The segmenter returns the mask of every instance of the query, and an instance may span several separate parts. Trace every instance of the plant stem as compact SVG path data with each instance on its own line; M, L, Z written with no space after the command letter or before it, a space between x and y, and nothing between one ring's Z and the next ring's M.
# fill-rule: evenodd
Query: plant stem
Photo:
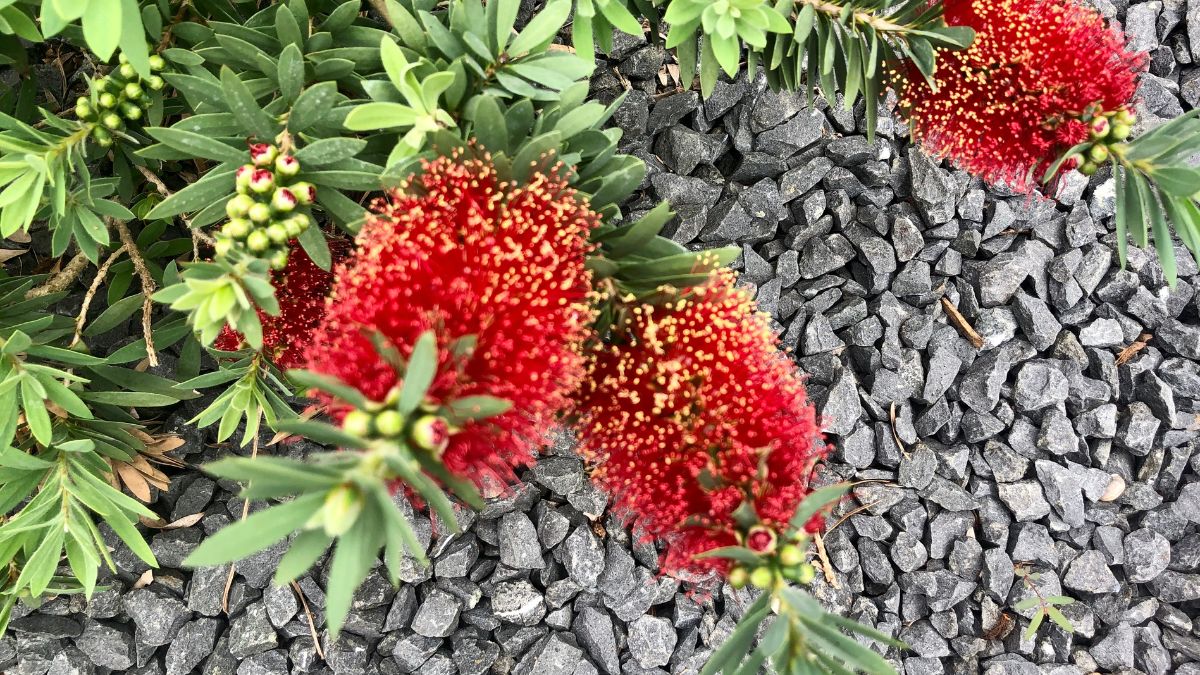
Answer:
M153 308L152 296L156 289L156 284L127 226L123 221L111 219L127 253L130 257L136 272L141 282L143 297L144 295L142 323L148 361L151 367L158 367L158 361L152 335L152 324L151 319Z
M90 305L111 266L121 254L126 251L126 247L123 243L120 248L113 252L98 270L84 298L78 315L76 319L74 334L69 346L73 347L80 342L84 326Z
M83 252L78 252L62 269L42 285L31 289L25 294L25 300L44 296L66 290L82 273L90 261Z
M910 28L881 17L870 11L859 10L851 13L854 23L870 26L880 33L902 35L908 33ZM798 0L798 4L812 6L816 11L839 20L846 7L833 0Z

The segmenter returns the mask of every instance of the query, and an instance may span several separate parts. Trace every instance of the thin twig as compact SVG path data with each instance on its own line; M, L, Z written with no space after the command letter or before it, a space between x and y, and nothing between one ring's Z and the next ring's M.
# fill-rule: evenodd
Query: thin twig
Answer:
M311 636L314 642L315 650L317 654L322 660L326 659L315 624L314 616L307 603L305 594L297 582L293 580L290 584L296 594L299 598L306 616Z
M74 346L80 342L82 333L90 305L111 266L127 248L123 243L118 249L111 254L98 270L83 300L81 308L75 322L75 331L70 346Z
M947 297L943 296L941 300L943 307L951 320L963 335L977 350L982 348L984 343L983 339L971 325L954 304Z
M66 290L82 273L88 265L89 261L87 257L83 252L79 252L57 273L40 286L33 288L26 293L25 300L44 296Z
M825 535L831 533L838 527L851 517L868 509L876 505L879 502L877 501L865 504L862 504L843 515L831 526L825 531Z
M222 608L228 615L228 603L231 589L236 569L236 563L231 562L222 597ZM255 433L252 443L252 447L251 460L257 457L259 446L259 435ZM250 500L246 499L243 504L243 508L240 520L244 520L249 516Z
M143 297L142 327L146 346L147 357L150 367L158 367L158 360L153 341L152 330L153 295L157 287L155 282L127 226L123 221L115 219L109 219L115 227L127 253L130 257L135 271L141 281Z
M1150 333L1142 333L1138 339L1133 343L1120 351L1115 360L1115 365L1118 367L1122 366L1128 362L1139 352L1146 347L1148 343L1154 336Z
M891 404L889 412L890 426L893 436L895 442L906 459L910 456L904 443L898 433L896 426L897 415L896 414L896 404L894 400Z
M166 198L173 196L173 192L168 188L159 177L145 167L141 166L134 167L142 174L144 178L154 186L159 194ZM215 244L215 240L210 236L198 229L193 227L190 220L180 215L179 217L192 233L195 258L199 258L198 246L196 240L211 246Z
M828 556L824 543L824 538L819 532L814 535L814 541L816 545L818 557L821 563L826 580L833 589L840 589L840 584L836 576L833 571L831 562Z

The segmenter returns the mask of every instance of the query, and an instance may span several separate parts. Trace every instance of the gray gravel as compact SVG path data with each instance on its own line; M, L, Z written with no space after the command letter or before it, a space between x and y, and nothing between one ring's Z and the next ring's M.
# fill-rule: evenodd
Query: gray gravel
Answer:
M809 392L827 420L832 459L820 480L865 479L837 515L860 509L825 538L837 588L818 580L815 592L830 607L906 641L912 650L887 654L903 672L1080 675L1097 671L1200 675L1200 411L1200 307L1197 265L1179 248L1180 285L1168 290L1152 251L1131 250L1128 269L1116 265L1112 181L1103 171L1092 179L1069 178L1057 203L992 190L913 151L901 126L884 119L874 146L861 133L862 110L805 109L802 97L767 92L762 81L722 81L708 102L689 92L659 97L662 48L618 35L612 67L594 77L594 92L605 101L632 86L614 119L624 132L622 149L646 159L650 171L631 209L635 215L667 198L679 213L671 235L686 246L741 245L741 273L809 378ZM184 473L154 506L171 520L204 512L199 525L154 534L151 546L166 565L134 590L146 567L116 546L117 573L89 604L76 596L52 599L36 611L19 607L9 635L0 640L0 671L25 675L126 672L144 674L409 673L555 675L694 673L730 631L751 597L711 584L685 584L659 575L655 547L631 540L567 447L559 446L478 516L463 511L466 533L452 536L418 512L412 519L435 565L409 564L397 591L377 568L354 603L343 638L331 644L323 627L323 568L299 580L326 657L320 659L298 596L267 583L283 549L278 546L237 567L227 615L220 603L228 568L190 572L172 569L199 541L242 513L231 485ZM1096 1L1152 54L1139 113L1149 126L1200 104L1200 0ZM1065 609L1074 633L1047 624L1028 642L1020 637L1033 612L1011 608L1033 593L1016 569L1037 573L1037 592L1077 598ZM190 441L177 453L198 464L235 449L216 449L183 423L195 413L193 400L167 421ZM941 300L954 303L985 341L978 351L950 323ZM1145 332L1154 336L1134 358L1118 368L1114 356ZM298 456L313 449L302 442L281 451Z

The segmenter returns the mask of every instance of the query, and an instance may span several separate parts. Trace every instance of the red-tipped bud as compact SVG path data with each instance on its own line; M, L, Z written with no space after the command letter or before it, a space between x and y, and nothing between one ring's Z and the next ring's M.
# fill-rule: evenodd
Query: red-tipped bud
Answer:
M410 440L418 447L439 455L445 450L449 443L450 435L449 427L445 420L435 415L427 415L415 421L410 430Z
M298 174L300 170L300 164L292 155L281 155L274 160L275 171L280 175L286 177L292 177Z
M275 161L278 155L278 149L273 145L266 143L256 143L250 145L249 149L252 163L257 167L268 167Z
M250 207L247 212L249 219L256 224L265 224L270 220L271 212L270 207L260 202L255 202Z
M300 205L310 205L316 201L316 187L310 183L301 181L294 184L288 188L292 191Z
M774 552L779 538L773 529L762 525L757 525L752 527L746 537L746 546L757 553L762 554L769 554Z
M249 189L254 192L260 194L264 194L272 190L275 184L275 179L273 174L269 169L255 169L249 181Z
M298 199L295 193L289 188L280 188L275 190L271 202L271 208L280 213L287 213L293 211L298 203Z
M250 183L255 172L255 168L251 165L247 164L239 167L235 175L235 183L239 193L243 193L249 189Z

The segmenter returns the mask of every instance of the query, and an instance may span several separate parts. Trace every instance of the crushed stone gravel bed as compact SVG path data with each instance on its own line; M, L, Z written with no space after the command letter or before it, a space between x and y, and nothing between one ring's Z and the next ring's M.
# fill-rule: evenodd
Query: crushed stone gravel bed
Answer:
M861 111L806 107L803 96L771 93L760 80L723 81L706 102L694 92L660 94L663 49L620 35L608 67L593 77L593 93L605 102L628 91L614 121L625 131L622 147L650 166L634 216L667 198L679 214L670 234L688 246L741 245L737 266L809 379L809 392L826 421L833 454L820 482L859 481L824 540L834 584L819 576L813 590L828 606L904 640L912 650L888 655L903 673L1080 674L1095 672L1200 675L1200 278L1192 257L1178 246L1179 285L1169 290L1152 251L1131 250L1127 270L1116 263L1113 184L1108 174L1068 177L1056 202L991 189L914 151L900 125L884 120L874 145L862 135ZM303 595L268 584L283 549L280 545L238 565L227 612L220 606L228 568L182 571L178 564L202 539L242 514L233 486L187 472L153 506L168 521L203 513L196 525L152 533L152 548L163 567L154 571L114 544L118 572L94 598L60 597L18 614L0 645L0 671L17 675L96 673L240 675L381 673L557 675L695 673L753 598L712 582L685 584L658 574L656 547L630 538L563 439L513 490L478 514L462 510L464 534L453 535L421 513L411 514L434 565L410 566L398 591L376 570L357 597L342 638L330 644L322 627L323 578L316 572L298 582ZM1096 1L1152 57L1137 114L1150 126L1200 105L1200 0ZM1035 585L1042 595L1068 595L1078 601L1063 608L1074 632L1046 623L1032 640L1021 639L1033 610L1014 611ZM196 465L226 453L184 422L195 413L193 400L170 417L167 427L188 439L176 454ZM271 450L298 456L313 448L303 442ZM1121 364L1117 354L1135 342L1144 346ZM978 349L958 324L955 313L977 333ZM318 654L307 612L313 615L325 658ZM1027 584L1017 570L1039 575Z

